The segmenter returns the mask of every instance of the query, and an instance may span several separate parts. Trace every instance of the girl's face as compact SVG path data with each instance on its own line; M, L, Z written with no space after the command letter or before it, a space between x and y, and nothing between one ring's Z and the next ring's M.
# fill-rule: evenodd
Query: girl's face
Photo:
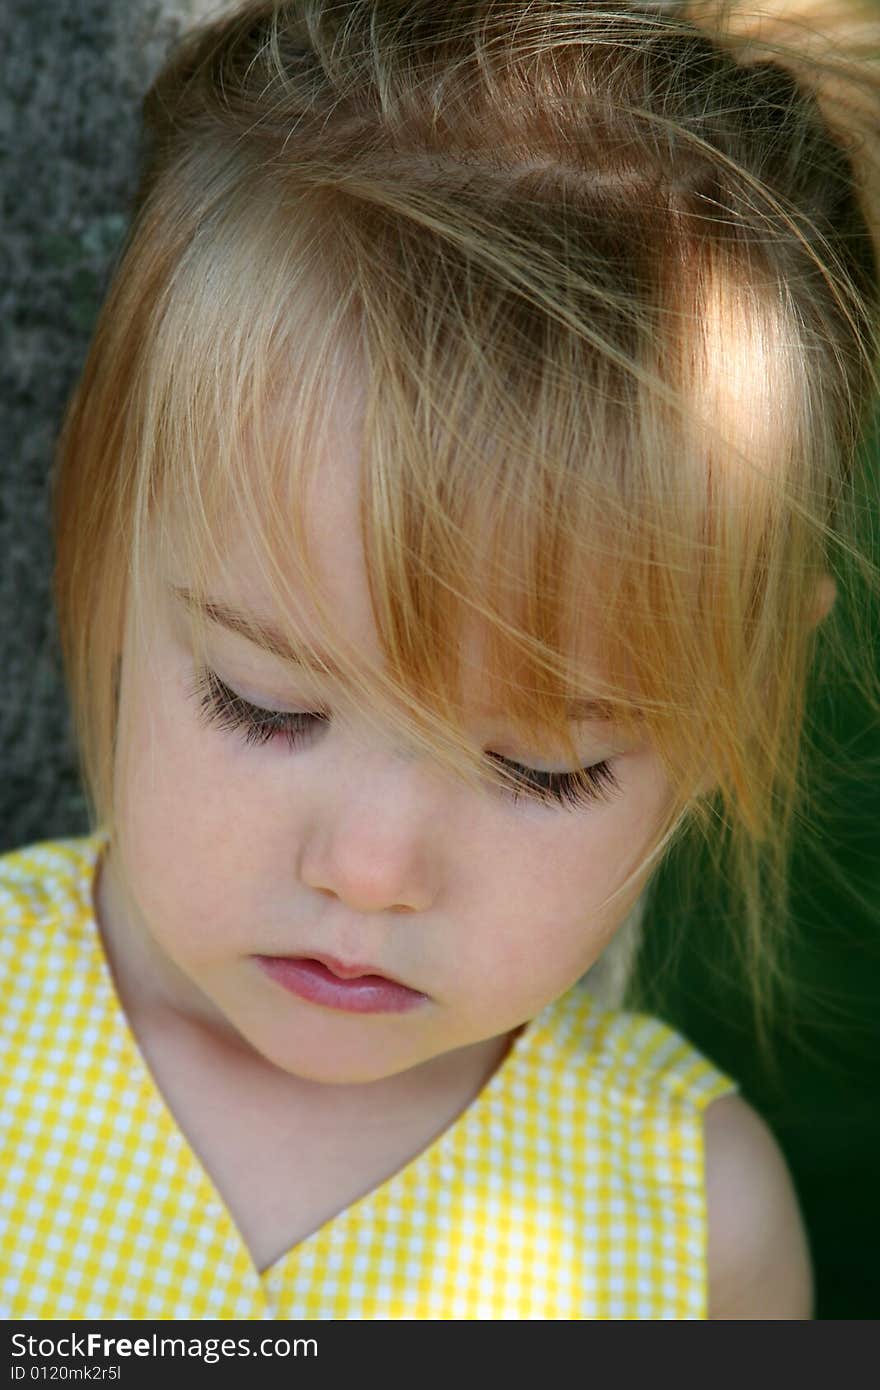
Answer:
M187 576L166 575L167 588L138 646L129 625L123 655L116 785L117 839L102 871L97 910L120 975L148 1008L167 1009L249 1048L287 1073L318 1082L364 1082L389 1077L461 1048L498 1052L507 1036L566 990L587 970L629 910L638 890L608 910L599 906L638 861L662 822L670 792L658 758L649 746L627 745L602 722L577 726L582 766L608 761L616 787L601 779L595 800L577 807L462 785L427 759L402 750L353 714L333 721L345 693L319 674L293 668L218 622L210 624L209 670L242 701L274 711L326 711L330 719L306 721L295 747L282 732L265 742L247 741L247 729L208 719L192 689L199 676L187 644L184 604L171 590ZM330 440L309 521L322 581L333 598L341 629L374 661L379 653L358 536L356 448L352 436ZM477 747L539 770L571 770L552 750L524 746L475 694L469 725ZM210 596L213 603L272 622L272 612L243 550L232 549L236 586ZM316 958L401 982L411 993L374 989L369 981L340 986ZM285 987L265 958L301 958L293 970L298 993Z

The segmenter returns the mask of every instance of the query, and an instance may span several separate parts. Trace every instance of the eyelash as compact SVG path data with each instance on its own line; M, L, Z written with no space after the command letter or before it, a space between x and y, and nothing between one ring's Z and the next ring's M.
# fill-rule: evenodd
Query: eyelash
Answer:
M252 704L231 690L214 672L206 670L198 675L188 693L198 702L200 717L204 723L242 734L248 746L261 746L281 734L291 748L298 747L314 730L315 724L329 722L329 715L322 712L271 711ZM490 752L487 757L521 780L521 787L508 789L515 803L522 794L548 804L576 809L597 801L608 800L621 788L607 759L573 772L543 772L505 758Z

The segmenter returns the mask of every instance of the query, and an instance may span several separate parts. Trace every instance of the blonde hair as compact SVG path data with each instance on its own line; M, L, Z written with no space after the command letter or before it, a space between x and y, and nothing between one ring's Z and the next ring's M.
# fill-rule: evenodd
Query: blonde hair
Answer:
M859 546L858 446L878 387L878 273L868 219L864 146L848 145L806 82L802 51L790 71L721 24L723 7L527 0L412 5L300 2L248 4L187 34L146 96L147 155L133 223L62 431L54 480L55 590L61 640L92 823L113 827L114 685L126 616L145 611L159 574L174 568L201 599L223 590L229 522L241 524L290 644L306 642L298 620L304 591L320 619L320 640L369 716L468 780L494 775L461 726L459 634L479 623L496 701L515 729L543 733L575 757L565 703L576 695L605 701L625 732L638 728L655 744L670 778L670 812L649 852L618 891L626 895L685 833L710 845L742 901L743 939L759 1002L767 999L786 916L792 831L810 803L803 768L805 690L816 643L811 609L818 579L836 558L851 558L872 587L877 573ZM383 663L372 667L344 642L311 565L305 499L333 414L355 400L362 434L361 535ZM874 671L840 652L874 701ZM203 652L207 620L191 613L193 652ZM876 95L876 74L864 69L858 90Z

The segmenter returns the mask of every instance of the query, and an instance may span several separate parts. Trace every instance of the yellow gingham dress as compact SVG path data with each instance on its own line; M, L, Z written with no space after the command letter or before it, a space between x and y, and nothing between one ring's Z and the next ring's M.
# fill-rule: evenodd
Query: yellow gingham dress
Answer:
M689 1319L706 1317L706 1243L702 1119L706 1104L734 1087L677 1034L649 1017L601 1009L578 986L528 1024L484 1090L446 1131L408 1165L259 1273L219 1193L167 1108L121 1011L95 922L92 893L96 863L107 836L100 830L91 836L46 841L0 857L0 1316L6 1319Z

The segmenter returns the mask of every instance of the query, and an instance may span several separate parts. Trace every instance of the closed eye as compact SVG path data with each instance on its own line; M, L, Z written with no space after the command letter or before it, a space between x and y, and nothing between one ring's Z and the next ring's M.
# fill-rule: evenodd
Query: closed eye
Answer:
M291 748L299 747L313 736L321 726L329 723L330 715L323 711L274 711L252 704L232 690L212 670L201 671L188 693L198 702L200 718L203 722L242 735L246 744L259 747L279 737ZM543 771L489 752L485 756L505 773L508 780L504 790L510 793L515 803L522 794L550 805L562 805L573 809L611 798L622 789L608 759L568 772Z

